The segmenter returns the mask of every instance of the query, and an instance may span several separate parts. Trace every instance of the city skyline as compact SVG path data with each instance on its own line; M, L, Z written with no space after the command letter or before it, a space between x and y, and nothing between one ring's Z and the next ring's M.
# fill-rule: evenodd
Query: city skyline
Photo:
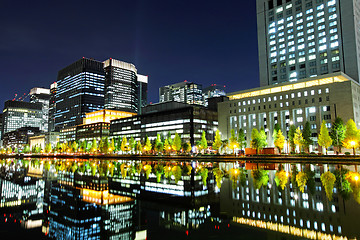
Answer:
M4 13L1 17L1 27L4 31L4 37L1 41L1 65L0 78L6 86L2 87L0 101L13 99L15 94L22 95L34 87L48 87L56 80L57 72L69 64L83 57L104 61L110 57L134 64L149 76L149 93L148 102L158 102L158 89L162 86L188 80L205 86L213 84L232 85L234 90L242 90L259 86L256 28L256 12L255 3L231 3L220 7L214 2L183 2L176 5L160 1L152 4L142 1L133 3L123 2L117 3L111 8L99 8L90 2L84 6L77 3L64 3L58 6L52 7L47 4L31 5L24 4L24 8L15 11L4 5ZM22 9L31 9L31 16ZM88 13L92 13L94 17L88 18Z

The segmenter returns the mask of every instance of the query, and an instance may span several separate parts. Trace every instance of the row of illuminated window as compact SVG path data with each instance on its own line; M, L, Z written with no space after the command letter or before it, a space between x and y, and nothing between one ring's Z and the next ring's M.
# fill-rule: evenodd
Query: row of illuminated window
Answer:
M278 28L274 27L271 27L269 30L268 34L273 34L279 31L284 30L285 27L286 26L281 24ZM337 14L333 14L328 17L329 22L330 21L333 21L329 23L329 26L333 26L336 25ZM303 19L300 19L296 21L297 22L291 22L287 23L286 28L293 28L295 23L295 25L298 25L303 23L304 22ZM306 25L307 28L314 26L313 16L310 16L306 18L306 21L310 21L312 22L308 22ZM316 21L316 24L320 24L325 23L325 18L323 17ZM303 25L299 25L301 26L297 26L298 31L299 29L299 27L303 27ZM278 22L279 24L279 22L283 23L284 20L283 19ZM324 13L321 14L324 15ZM280 36L280 33L279 34Z
M266 98L264 96L263 100L264 104L267 100L268 102L286 99L298 97L302 97L302 96L306 97L310 95L315 95L315 90L306 91L307 91L294 93L283 95L270 97ZM252 104L261 103L261 99L259 97L257 100L255 99L245 101L240 101L236 104L237 103L230 103L230 107L234 106L244 106ZM317 92L318 94L322 94L322 89L318 89ZM325 93L329 93L329 88L325 88Z

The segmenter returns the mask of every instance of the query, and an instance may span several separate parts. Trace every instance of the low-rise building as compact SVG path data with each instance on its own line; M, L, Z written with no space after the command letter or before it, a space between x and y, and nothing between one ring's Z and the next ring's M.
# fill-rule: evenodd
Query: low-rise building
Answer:
M269 146L273 146L273 141L272 136L275 124L278 123L286 138L291 123L302 130L307 120L310 124L314 143L312 150L317 150L317 138L323 119L329 129L336 117L341 117L345 123L348 119L353 119L358 126L360 122L360 85L345 74L341 73L333 73L331 74L309 78L296 82L279 84L275 86L269 86L235 92L227 94L229 100L218 104L219 122L219 129L223 138L228 139L233 128L237 134L239 129L243 129L246 135L247 141L247 146L250 146L251 132L253 128L259 129L263 127L267 133Z
M36 127L22 127L10 132L5 133L4 136L3 142L3 146L7 147L18 148L22 149L25 144L29 144L29 139L30 137L40 133L42 132Z
M34 145L35 146L39 146L43 149L45 149L45 146L50 143L52 147L56 146L57 142L59 142L60 134L61 133L55 132L48 132L46 133L37 135L29 137L29 141L30 149L32 149Z
M137 140L143 140L147 135L151 141L156 138L158 133L167 136L169 131L173 139L177 132L181 137L183 141L189 141L193 147L197 140L201 139L202 132L205 131L207 140L208 139L210 146L214 138L214 130L217 129L218 124L217 117L217 112L198 105L192 105L173 101L149 105L143 109L143 114L131 117L111 121L110 128L110 137L133 137Z

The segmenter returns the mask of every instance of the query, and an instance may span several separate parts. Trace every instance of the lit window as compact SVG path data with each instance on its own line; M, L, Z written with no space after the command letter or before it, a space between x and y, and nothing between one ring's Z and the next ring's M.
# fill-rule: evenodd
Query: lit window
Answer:
M311 95L314 95L315 91L313 90L311 90Z

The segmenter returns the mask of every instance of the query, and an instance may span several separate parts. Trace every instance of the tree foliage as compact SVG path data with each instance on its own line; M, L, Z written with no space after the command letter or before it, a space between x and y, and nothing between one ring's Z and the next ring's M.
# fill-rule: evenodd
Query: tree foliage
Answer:
M318 142L320 146L325 148L327 155L327 148L331 146L332 140L330 136L327 128L326 125L325 121L323 119L320 131L318 138Z

